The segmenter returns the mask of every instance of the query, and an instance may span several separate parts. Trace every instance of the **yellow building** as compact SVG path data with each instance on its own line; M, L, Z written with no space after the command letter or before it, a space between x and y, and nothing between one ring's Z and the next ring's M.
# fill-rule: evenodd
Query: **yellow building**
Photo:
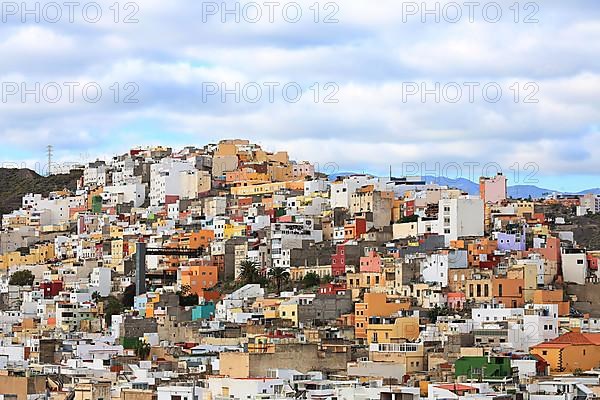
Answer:
M387 288L386 280L385 272L378 273L376 272L362 272L358 273L348 273L347 275L348 289L371 289L376 287Z
M291 190L304 190L304 181L287 181L285 182L275 182L263 184L251 184L251 182L244 182L243 185L231 188L231 194L235 196L246 196L268 194L276 192L282 190L286 189Z
M535 203L531 201L520 200L516 202L517 211L517 215L520 217L527 217L527 213L529 216L533 216L535 212Z
M375 362L388 362L396 364L403 365L407 373L422 371L427 363L427 359L423 344L419 343L379 343L370 345L369 350L369 360Z
M231 239L233 237L246 237L247 230L247 226L245 225L239 225L225 224L224 228L224 232L223 235L225 240Z
M298 327L298 304L294 302L284 302L279 305L279 310L278 310L280 318L292 321L294 327Z
M124 273L123 249L123 239L114 239L110 241L111 245L111 262L110 266L118 272L120 273Z
M55 258L55 249L53 243L39 243L29 247L29 254L23 254L19 251L10 252L3 254L0 258L0 269L5 270L14 266L23 265L37 265L46 263L49 260Z
M123 237L123 227L114 225L111 225L110 228L110 238L117 239L122 239Z
M366 337L368 344L375 343L399 343L416 340L419 336L419 321L418 317L407 317L389 318L371 317L368 321L366 331Z
M307 274L312 273L316 274L321 278L332 275L331 265L325 265L323 266L299 267L290 268L290 277L292 281L299 281L303 279Z
M263 314L265 319L274 319L279 318L279 307L282 301L281 299L257 299L252 306L253 309L260 313L261 311Z

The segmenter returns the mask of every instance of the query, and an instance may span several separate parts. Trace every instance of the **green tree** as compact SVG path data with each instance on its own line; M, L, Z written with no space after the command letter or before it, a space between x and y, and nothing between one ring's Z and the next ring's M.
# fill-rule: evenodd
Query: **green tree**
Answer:
M10 285L23 286L32 286L34 282L35 277L31 271L26 269L27 270L20 270L11 275L9 282Z
M302 280L302 283L305 288L311 288L319 285L321 281L319 275L314 272L310 272L306 274Z
M151 350L151 348L150 344L144 341L138 340L138 341L134 349L136 356L142 360L146 360L149 355Z
M409 216L404 216L400 218L398 222L401 223L407 223L414 222L418 222L418 215L411 215Z
M120 314L124 311L124 306L122 302L116 297L111 295L103 299L104 314L106 326L110 326L112 321L111 317L114 315Z
M280 267L273 267L268 273L268 277L274 281L277 289L278 296L281 292L282 284L290 280L290 275L288 271L284 268Z
M326 275L321 279L320 283L331 283L333 281L333 277L330 275Z
M199 304L199 296L195 293L191 293L191 287L188 285L183 285L178 293L179 299L179 306L193 306Z
M250 260L245 260L240 263L240 276L239 278L243 283L248 284L261 283L261 277L256 263Z
M136 285L134 284L130 284L125 290L123 294L123 305L127 308L132 308L134 304L134 299L136 295Z
M436 323L439 316L445 316L449 315L449 310L446 306L442 307L438 306L440 305L435 305L434 307L429 310L429 318L431 323Z

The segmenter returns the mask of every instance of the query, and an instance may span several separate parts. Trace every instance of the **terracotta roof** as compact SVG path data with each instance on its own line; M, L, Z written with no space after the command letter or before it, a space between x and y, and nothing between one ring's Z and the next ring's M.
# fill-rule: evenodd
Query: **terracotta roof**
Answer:
M539 344L533 347L564 347L568 345L600 345L600 334L596 333L587 333L573 332L569 332L550 341Z
M436 387L451 391L467 391L476 390L476 388L475 387L462 384L438 384L440 385L435 385Z
M543 342L537 345L531 347L534 348L564 348L569 346L570 344L565 343L563 344L559 343Z

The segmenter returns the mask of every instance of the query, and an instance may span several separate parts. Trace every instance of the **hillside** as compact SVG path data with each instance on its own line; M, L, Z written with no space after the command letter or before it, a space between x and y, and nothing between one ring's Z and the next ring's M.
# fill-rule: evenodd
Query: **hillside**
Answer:
M596 214L594 215L589 215L577 217L573 217L569 220L577 226L573 230L575 240L581 245L585 247L589 250L600 250L600 214Z
M41 193L46 196L50 192L65 189L75 190L77 186L77 180L82 176L82 171L78 170L71 171L69 174L58 174L44 177L29 169L14 169L0 168L0 214L6 214L21 207L21 198L24 194L31 193Z

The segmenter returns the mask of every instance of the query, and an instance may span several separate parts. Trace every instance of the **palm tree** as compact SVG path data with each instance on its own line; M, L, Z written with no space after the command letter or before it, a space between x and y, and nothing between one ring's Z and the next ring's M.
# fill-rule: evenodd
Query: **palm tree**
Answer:
M319 285L321 281L321 279L317 273L313 272L309 272L303 277L302 282L305 288L311 288Z
M98 291L94 291L91 296L95 303L98 303L101 299L100 293Z
M259 283L260 278L260 274L256 263L250 260L245 260L240 263L240 274L239 279L246 284Z
M268 273L269 278L270 278L275 281L277 289L278 296L281 292L281 287L283 283L288 281L290 278L290 274L285 268L281 267L273 267L275 268L271 268L271 269Z
M149 355L151 351L151 347L150 344L144 341L138 340L138 341L134 349L136 356L142 360L145 360Z

